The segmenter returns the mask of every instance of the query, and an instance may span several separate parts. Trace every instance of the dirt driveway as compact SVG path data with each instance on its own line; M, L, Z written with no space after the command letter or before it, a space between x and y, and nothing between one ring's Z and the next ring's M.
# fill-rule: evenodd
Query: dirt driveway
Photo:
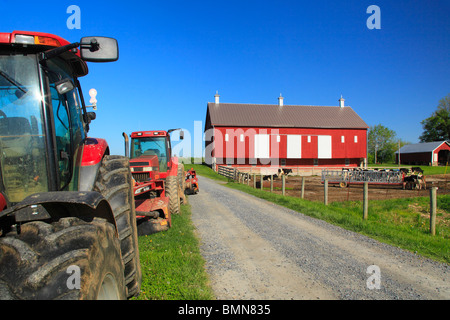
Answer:
M189 198L192 209L192 218L201 241L201 250L206 262L206 268L217 299L224 300L256 299L261 300L358 299L450 299L450 267L446 264L438 263L326 223L278 206L236 190L228 188L210 179L199 177L200 193Z

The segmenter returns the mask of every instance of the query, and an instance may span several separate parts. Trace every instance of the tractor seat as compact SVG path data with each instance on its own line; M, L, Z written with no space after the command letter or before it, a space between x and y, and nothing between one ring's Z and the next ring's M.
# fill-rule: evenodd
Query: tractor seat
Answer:
M145 151L144 154L145 155L156 155L159 159L160 155L160 151L156 149L149 149Z
M11 117L7 118L0 118L0 144L2 151L3 155L7 158L13 158L22 157L28 154L31 146L32 141L31 130L31 126L29 122L26 118L18 117Z

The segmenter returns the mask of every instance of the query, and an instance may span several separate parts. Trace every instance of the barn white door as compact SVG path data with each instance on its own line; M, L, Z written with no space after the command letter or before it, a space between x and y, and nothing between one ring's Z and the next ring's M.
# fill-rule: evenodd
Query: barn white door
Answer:
M302 136L300 135L287 135L287 158L292 159L297 159L301 158L301 142Z
M270 158L270 135L266 134L259 134L255 135L255 158L263 159L267 159Z
M318 158L321 159L331 159L332 157L332 151L331 136L318 136Z

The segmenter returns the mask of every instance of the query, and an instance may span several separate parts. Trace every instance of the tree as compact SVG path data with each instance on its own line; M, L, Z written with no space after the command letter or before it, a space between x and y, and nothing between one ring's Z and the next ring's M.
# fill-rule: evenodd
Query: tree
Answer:
M428 118L422 121L421 123L423 127L424 131L419 138L421 142L430 142L437 141L450 140L450 93L447 96L440 100L436 111Z
M390 162L394 160L394 154L398 147L398 141L396 138L396 132L380 124L369 127L368 138L368 144L369 154L374 154L373 163L383 163ZM373 162L371 160L371 156L369 162Z

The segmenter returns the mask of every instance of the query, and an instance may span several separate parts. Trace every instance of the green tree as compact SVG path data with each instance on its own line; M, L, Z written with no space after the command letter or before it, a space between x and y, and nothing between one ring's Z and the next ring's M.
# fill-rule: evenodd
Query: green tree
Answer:
M450 93L447 96L440 100L436 111L428 118L422 121L421 123L423 127L424 131L419 138L421 142L430 142L437 141L450 140Z
M368 136L368 149L370 155L374 155L369 157L369 163L373 159L373 163L381 163L392 162L395 156L394 154L398 147L398 141L396 138L396 132L380 124L369 127Z

